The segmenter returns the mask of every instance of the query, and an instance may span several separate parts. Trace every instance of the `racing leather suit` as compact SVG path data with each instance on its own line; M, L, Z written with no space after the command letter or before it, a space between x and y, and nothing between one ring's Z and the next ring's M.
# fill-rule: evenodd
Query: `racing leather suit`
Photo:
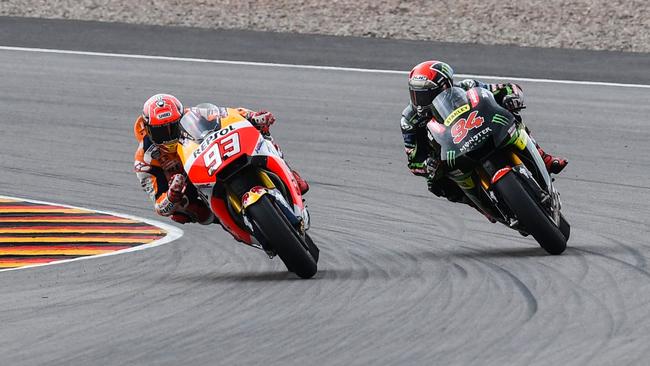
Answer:
M180 223L193 222L198 222L205 225L217 222L211 210L203 201L199 199L197 189L188 181L183 199L180 203L173 203L168 197L168 191L172 178L179 173L186 177L181 160L176 151L171 152L167 151L161 146L154 144L146 133L143 116L139 116L135 122L134 133L138 143L134 159L134 170L143 189L154 204L154 211L161 216L170 216L175 221ZM262 126L257 124L253 117L256 112L245 108L236 108L237 112L257 128L265 138L273 143L282 155L280 148L273 140L268 130L268 125ZM201 114L204 118L211 120L216 118L212 115L206 115L212 112L204 108L186 108L185 112L191 109Z

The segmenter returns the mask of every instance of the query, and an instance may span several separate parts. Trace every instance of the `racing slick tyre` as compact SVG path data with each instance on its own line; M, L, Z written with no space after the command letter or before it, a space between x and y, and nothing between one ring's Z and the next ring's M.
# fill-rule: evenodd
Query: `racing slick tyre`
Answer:
M308 244L300 237L298 233L291 225L280 209L276 205L266 194L246 209L249 218L264 236L289 270L300 277L305 279L313 277L317 271L317 267L316 260L310 252Z
M570 236L570 224L567 222L562 213L560 213L560 221L559 228L562 233L564 236L567 242Z
M560 255L566 248L566 237L544 212L540 206L529 194L515 174L510 172L497 181L494 188L500 195L508 206L516 216L520 223L536 240L542 248L552 255Z
M319 249L315 244L309 235L310 234L305 233L305 241L308 247L309 247L309 251L317 264L319 257Z

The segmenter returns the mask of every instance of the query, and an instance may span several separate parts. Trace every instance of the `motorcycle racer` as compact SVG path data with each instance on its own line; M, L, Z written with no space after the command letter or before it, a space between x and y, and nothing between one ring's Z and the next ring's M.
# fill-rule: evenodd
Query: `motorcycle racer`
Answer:
M413 68L409 75L409 82L410 104L403 110L400 123L408 162L408 167L414 175L426 177L428 190L437 196L445 197L452 202L468 201L458 185L444 176L444 171L440 158L439 147L431 144L427 136L426 124L433 118L432 103L436 96L446 89L455 86L468 90L477 87L491 91L497 103L511 112L519 123L523 123L518 112L525 108L522 89L519 85L510 83L500 84L487 84L477 80L466 79L454 84L453 77L455 72L447 63L432 60L420 63ZM569 163L566 159L555 157L547 153L535 142L537 148L543 159L549 173L559 174Z
M157 214L168 217L181 224L195 222L205 225L218 222L211 210L199 197L196 189L188 180L177 152L177 145L181 132L180 121L186 113L197 113L209 121L216 121L226 109L207 103L188 108L184 108L181 102L175 97L169 94L156 94L148 99L143 106L143 113L135 120L134 133L138 143L134 160L134 170L143 188L154 204L154 209ZM270 134L270 127L275 121L273 114L265 110L255 111L240 107L235 110L258 129L265 138L272 142L282 156L281 150ZM291 170L303 195L310 187L296 171Z

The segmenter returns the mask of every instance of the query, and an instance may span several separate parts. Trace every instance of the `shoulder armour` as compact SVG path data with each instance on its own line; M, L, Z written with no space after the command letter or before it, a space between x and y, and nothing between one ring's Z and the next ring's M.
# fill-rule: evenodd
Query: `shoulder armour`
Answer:
M401 117L400 126L403 131L408 131L414 129L420 122L415 108L409 103L402 113Z

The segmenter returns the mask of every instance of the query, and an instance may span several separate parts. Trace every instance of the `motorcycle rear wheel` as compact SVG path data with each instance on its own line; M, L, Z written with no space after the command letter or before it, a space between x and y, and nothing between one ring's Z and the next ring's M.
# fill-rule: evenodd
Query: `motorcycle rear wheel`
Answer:
M504 176L496 183L494 188L504 200L508 207L513 211L520 223L536 240L542 248L552 255L560 255L566 248L566 244L567 238L555 224L545 213L537 202L533 199L517 177L513 171Z
M272 248L285 264L289 270L304 279L313 277L317 271L317 265L316 260L309 251L309 247L299 235L295 228L293 228L282 212L268 196L264 195L256 202L246 209L247 215L249 218L269 242Z

